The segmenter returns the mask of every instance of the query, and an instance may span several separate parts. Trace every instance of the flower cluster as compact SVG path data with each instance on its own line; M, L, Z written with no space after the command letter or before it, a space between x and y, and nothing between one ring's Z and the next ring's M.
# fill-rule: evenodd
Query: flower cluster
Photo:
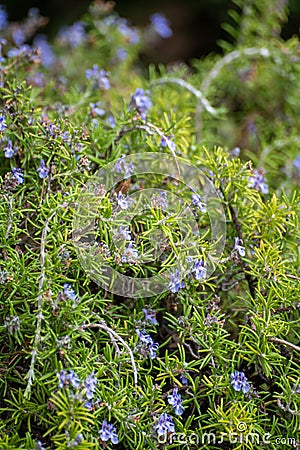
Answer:
M199 194L195 193L193 194L192 195L192 204L197 208L201 211L199 212L206 213L207 211L207 207L206 203L203 200Z
M192 272L196 280L200 280L198 281L205 279L207 274L207 269L205 265L205 263L202 259L198 260L198 259L194 261L194 265L192 269Z
M172 293L176 293L180 290L179 289L185 288L185 283L179 269L175 269L174 273L171 273L170 276L169 289Z
M151 359L154 359L159 346L158 343L155 343L149 334L147 334L145 330L141 330L137 329L136 332L139 338L139 343L137 347L137 349L141 354L145 356L149 355Z
M245 247L240 244L242 244L242 240L237 237L235 238L234 251L235 251L240 255L238 256L244 257L245 255Z
M250 385L244 373L242 372L235 371L232 375L231 373L231 386L232 384L234 390L238 391L242 390L242 391L245 395L250 389Z
M156 33L161 37L165 39L170 38L173 34L172 30L169 25L169 21L167 19L164 14L158 13L156 13L150 16L150 18L151 24Z
M114 168L116 173L119 173L124 174L124 178L127 178L134 174L135 168L133 162L126 163L124 154L117 160L117 161Z
M168 434L169 433L175 432L175 426L172 417L170 417L167 413L163 413L159 418L157 422L154 426L154 428L159 436L164 436Z
M262 168L258 170L254 170L252 175L249 178L249 185L250 187L259 191L264 194L268 194L269 191L267 182L265 176L265 172Z
M146 120L147 113L149 109L150 109L152 105L152 101L150 99L149 94L150 93L140 88L138 88L132 96L131 99L131 107L135 108L138 113L139 113L142 120Z
M156 311L149 309L143 308L143 311L145 315L145 320L150 322L154 325L158 325L158 323L156 317Z
M182 405L182 398L180 394L178 392L178 388L174 388L172 394L168 395L168 402L173 408L176 415L182 415L184 411L184 407Z
M111 424L110 424L105 420L104 420L101 428L99 431L100 439L104 442L106 442L110 440L113 444L117 444L119 441L118 434L116 428L116 427Z
M94 87L101 88L105 90L109 90L110 88L110 82L109 73L103 69L99 69L98 65L95 64L92 69L90 69L86 70L86 78L94 83Z

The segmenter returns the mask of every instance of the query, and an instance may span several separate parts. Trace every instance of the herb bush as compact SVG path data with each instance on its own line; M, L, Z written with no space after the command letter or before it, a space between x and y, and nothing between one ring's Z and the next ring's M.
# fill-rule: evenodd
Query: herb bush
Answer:
M95 2L81 21L61 31L51 46L39 30L45 21L34 8L22 23L9 23L4 7L0 8L1 47L0 180L1 386L0 449L172 449L299 448L300 407L299 348L299 197L300 163L299 139L300 91L299 39L295 36L285 42L279 35L288 12L284 1L237 1L225 26L232 38L220 43L223 53L192 62L190 68L182 64L144 68L139 64L140 51L173 33L163 15L152 15L150 25L139 31L114 11L111 3ZM145 283L152 278L154 282L145 291Z

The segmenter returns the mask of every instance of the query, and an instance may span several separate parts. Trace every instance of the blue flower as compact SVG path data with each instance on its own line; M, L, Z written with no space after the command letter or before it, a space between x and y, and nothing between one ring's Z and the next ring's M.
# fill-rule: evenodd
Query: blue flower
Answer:
M240 256L244 257L245 255L245 247L240 244L242 244L242 240L237 237L235 239L234 251L237 251Z
M207 270L204 262L201 258L200 260L195 260L193 270L192 268L192 272L197 280L201 280L205 278L206 278Z
M173 34L173 33L169 25L169 21L167 19L164 14L158 13L154 14L150 16L151 23L154 29L159 36L165 39L170 38Z
M77 435L73 441L69 442L68 446L71 447L75 447L79 445L81 445L79 444L83 441L83 437L84 438L82 434L81 433Z
M96 379L95 375L93 371L90 376L89 376L85 379L84 384L85 394L88 400L90 400L93 398L95 389L98 382L97 377Z
M120 226L118 230L113 236L112 238L114 242L117 241L121 240L126 241L131 241L131 233L128 227L129 226Z
M36 446L36 450L45 450L47 449L43 446L41 441L37 441Z
M140 88L138 88L132 96L131 99L131 106L135 108L140 115L143 120L146 120L146 116L147 112L151 107L152 103L149 96L149 92L144 90Z
M298 155L294 161L293 164L297 169L298 170L300 171L300 155Z
M151 359L155 359L156 358L156 354L159 347L159 344L154 342L152 342L149 346L149 355Z
M3 5L0 5L0 30L1 30L5 29L8 23L8 15Z
M174 293L178 292L178 290L185 287L185 284L180 273L179 269L176 269L175 272L170 274L170 277L169 290Z
M184 374L181 374L180 377L181 382L183 385L187 385L188 384L188 380Z
M14 178L17 180L18 184L22 184L24 181L24 177L23 172L21 168L13 168L12 171Z
M90 69L86 70L86 78L89 80L94 81L97 87L102 88L105 90L109 90L110 88L110 84L109 73L102 69L100 71L98 65L94 65L92 69Z
M95 117L96 115L100 116L104 116L106 114L105 110L104 110L100 107L101 103L99 102L95 103L90 103L89 105L91 109L92 116Z
M131 161L128 163L126 163L124 154L117 160L117 161L114 167L116 173L124 173L124 178L129 178L133 173L134 175L135 167L132 161Z
M25 42L26 38L24 31L21 27L21 26L16 25L18 26L15 26L12 32L12 37L14 42L18 47L22 45Z
M61 41L64 44L68 44L73 48L77 47L78 46L83 43L86 39L86 34L85 30L84 23L80 21L79 21L72 24L74 25L64 27L59 31L58 37Z
M157 343L153 342L153 340L149 334L147 334L145 330L141 330L137 329L136 332L138 335L141 344L141 353L144 354L144 353L149 354L150 358L153 359L156 357L156 353L158 349L159 345Z
M160 417L158 421L154 426L159 437L160 436L166 435L170 432L175 432L175 428L173 420L167 413L163 413Z
M184 413L184 408L182 405L182 399L180 394L178 394L178 388L174 388L172 394L168 395L168 402L173 408L176 415L182 415L183 411Z
M166 211L166 210L168 207L167 195L166 192L161 192L158 194L153 194L151 198L151 201L153 205L153 207L157 208L161 207L162 211Z
M198 208L199 208L201 212L205 213L207 211L207 207L205 202L204 202L199 194L195 193L193 194L192 195L192 204Z
M139 256L137 249L135 247L135 243L131 241L130 241L127 246L127 248L126 246L122 252L121 258L121 262L123 263L134 264L138 262Z
M111 424L107 423L107 422L105 419L102 424L102 426L99 432L101 440L104 442L108 441L110 439L113 444L117 444L118 442L118 435L115 427Z
M242 391L245 395L250 389L250 385L244 373L242 372L235 371L232 375L231 373L231 385L233 386L234 390L238 391L242 390Z
M75 301L77 299L77 295L71 285L67 283L65 283L64 286L64 295L69 299Z
M269 190L268 189L268 185L265 177L264 176L265 173L263 169L258 169L260 170L254 170L252 175L249 178L249 186L254 189L258 190L264 194L268 194Z
M34 40L34 46L38 48L40 52L41 61L43 66L47 68L51 67L54 64L55 60L55 56L52 50L52 48L50 44L49 44L45 35L37 35L35 39Z
M0 116L0 132L3 132L7 126L6 122L5 121L5 117L1 115Z
M125 210L129 208L131 203L131 200L129 196L125 196L125 198L120 190L117 196L117 203L119 207L123 210Z
M6 158L11 158L17 153L18 149L19 148L13 148L11 139L10 141L9 139L7 145L4 149L4 154Z
M129 26L128 21L124 18L119 18L118 21L118 31L128 40L130 44L134 45L138 44L140 39L139 34L137 30Z
M148 321L149 321L154 325L158 325L158 323L156 319L156 311L149 309L144 308L142 309L145 315L145 319Z
M73 370L70 370L69 373L67 371L63 370L61 372L57 374L57 376L59 380L58 387L60 388L64 388L70 385L70 383L72 387L76 389L80 386L80 380Z
M43 179L47 177L49 172L49 168L47 167L46 166L44 159L41 159L40 165L38 169L37 170L38 173L40 178Z

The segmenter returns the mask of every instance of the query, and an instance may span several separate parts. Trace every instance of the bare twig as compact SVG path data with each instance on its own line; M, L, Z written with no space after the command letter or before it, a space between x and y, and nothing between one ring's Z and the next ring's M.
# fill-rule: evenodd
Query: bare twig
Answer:
M273 342L274 342L290 347L299 352L300 352L300 347L289 342L285 340L279 338L273 337L269 338L269 340Z
M45 281L45 274L46 270L45 266L46 256L46 243L47 235L49 227L49 223L56 214L56 210L46 221L42 234L40 248L40 260L41 270L38 287L37 308L38 312L37 313L36 332L31 357L30 367L26 376L28 379L27 385L24 394L25 398L29 396L31 391L31 387L35 377L34 374L34 369L38 346L40 340L41 330L41 325L43 317L42 313L43 303L43 298L44 294L43 289Z
M134 358L133 353L131 349L121 336L106 324L104 320L102 320L101 323L98 323L84 324L79 327L79 330L83 330L89 328L98 328L102 329L108 333L112 341L115 339L121 342L126 349L130 357L132 365L135 386L137 386L138 382L138 374L137 369Z

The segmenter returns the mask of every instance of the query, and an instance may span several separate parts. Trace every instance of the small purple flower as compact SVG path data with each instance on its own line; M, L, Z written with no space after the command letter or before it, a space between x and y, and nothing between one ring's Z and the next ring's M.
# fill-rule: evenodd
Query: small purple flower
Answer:
M10 140L8 140L7 146L2 150L4 150L4 154L6 158L11 158L17 153L18 149L19 148L13 148L12 141Z
M68 379L73 388L77 389L80 385L80 380L78 376L77 376L73 370L70 370L68 375Z
M235 239L234 251L237 251L240 256L243 257L245 256L245 247L240 244L242 244L242 240L237 237Z
M131 99L131 106L135 108L140 115L143 120L146 120L146 116L147 112L151 107L152 103L149 96L149 92L144 90L140 88L138 88L132 96Z
M41 441L37 441L36 446L36 450L45 450L47 449L43 446Z
M8 51L7 55L11 58L17 57L21 55L24 56L28 56L32 52L32 48L29 45L25 44L18 48L15 47Z
M93 398L95 389L98 382L97 378L95 376L94 372L92 372L91 375L86 378L84 384L85 394L87 399L90 400Z
M131 241L131 233L128 227L129 226L120 226L118 230L113 236L112 238L114 242L120 240Z
M75 447L79 445L81 445L79 444L83 441L83 437L84 438L82 434L81 433L77 435L74 440L69 443L68 446L71 447Z
M106 121L108 125L112 128L113 128L117 125L116 124L114 117L111 115L107 117Z
M154 428L159 436L167 435L167 434L171 432L171 433L175 432L175 428L173 420L167 413L163 413L160 417L156 424L155 423Z
M126 163L124 155L122 155L117 161L114 167L116 173L124 173L124 178L129 178L133 173L134 175L135 167L132 161L131 161L128 163Z
M242 390L242 391L245 395L250 389L250 385L244 373L242 372L235 371L232 375L231 373L231 385L233 386L234 390L238 391Z
M5 117L1 115L0 116L0 132L3 132L7 126L6 122L5 121Z
M207 212L207 208L206 204L202 199L200 195L196 193L192 194L192 204L198 208L202 213L206 213Z
M43 179L47 177L49 172L49 168L46 165L44 159L41 159L40 165L38 169L37 170L38 173L40 178Z
M6 11L4 6L2 5L0 5L0 30L1 30L5 29L8 23L8 15Z
M120 190L117 196L117 203L119 207L123 210L125 210L129 208L132 200L131 200L129 196L124 196Z
M156 311L149 309L144 308L142 309L145 315L145 319L150 322L154 325L158 325L158 323L156 317Z
M137 30L129 26L128 22L127 20L123 18L119 18L118 21L118 31L128 40L130 44L134 45L138 44L140 39L139 34Z
M155 208L159 208L159 207L163 210L161 211L166 211L166 210L168 207L167 195L166 192L161 192L157 195L158 194L153 194L151 198L151 201L153 205Z
M12 37L15 44L15 45L19 47L20 46L25 42L26 38L24 31L21 26L17 25L16 25L13 30L12 33Z
M78 21L73 24L73 25L65 27L62 28L58 35L58 37L63 44L69 45L73 48L74 48L85 42L86 38L86 34L85 30L84 23L80 21Z
M105 110L100 107L101 103L99 102L95 103L90 103L89 105L91 109L92 116L94 116L94 117L98 115L99 116L104 116L106 114Z
M155 359L156 358L156 354L159 347L159 344L154 342L152 342L149 346L149 355L151 359Z
M294 161L293 164L299 172L300 170L300 155L298 155Z
M63 388L67 385L68 381L68 375L66 371L64 370L61 371L61 372L57 374L57 376L59 380L58 386L59 388Z
M109 440L114 444L118 444L118 434L116 428L111 424L107 423L106 419L105 421L104 419L101 429L99 431L100 437L103 442L105 442Z
M75 301L77 299L77 295L76 293L70 284L66 283L64 285L64 290L63 292L65 296L66 297L71 300Z
M45 35L37 35L35 39L34 40L34 46L38 48L40 52L41 61L43 66L46 68L50 68L54 64L55 60L55 56L52 50L52 48L50 44L49 44Z
M120 47L116 49L116 57L119 61L123 61L127 58L128 54L128 52L123 48Z
M141 352L142 354L146 354L145 353L149 355L151 359L154 359L159 346L158 343L155 343L149 334L147 334L145 330L141 330L137 329L136 332L138 335L141 346L140 345Z
M23 172L21 168L13 168L12 170L14 178L17 180L18 184L22 184L24 181L24 177Z
M187 385L188 384L188 380L184 374L181 374L180 377L181 382L183 385Z
M135 243L131 241L130 241L127 246L123 249L121 257L121 262L123 263L134 264L138 262L139 256L137 249L135 247Z
M206 278L207 270L204 262L201 258L200 260L195 260L193 270L192 268L192 272L197 280L201 280L205 278Z
M92 69L90 69L86 70L86 78L89 80L94 81L97 87L102 88L105 90L109 90L110 88L110 84L109 73L107 72L103 69L99 69L98 65L94 65Z
M180 273L179 269L176 269L175 272L170 274L170 277L169 290L174 293L178 292L179 289L184 288L185 288L185 284Z
M165 39L170 38L173 34L173 33L169 25L169 21L167 19L164 14L158 13L154 14L150 16L151 23L154 29L159 36Z
M160 146L164 148L168 147L172 150L174 151L176 150L176 146L174 142L171 139L172 136L164 136L166 137L162 137L160 142Z
M253 175L249 177L249 186L254 189L258 190L264 194L268 194L269 190L268 189L268 185L265 177L264 176L265 173L263 169L258 169L260 170L255 170L253 171Z
M168 402L173 408L176 415L182 415L183 411L184 413L184 408L182 405L182 398L180 394L178 394L178 388L174 388L172 394L168 395Z

